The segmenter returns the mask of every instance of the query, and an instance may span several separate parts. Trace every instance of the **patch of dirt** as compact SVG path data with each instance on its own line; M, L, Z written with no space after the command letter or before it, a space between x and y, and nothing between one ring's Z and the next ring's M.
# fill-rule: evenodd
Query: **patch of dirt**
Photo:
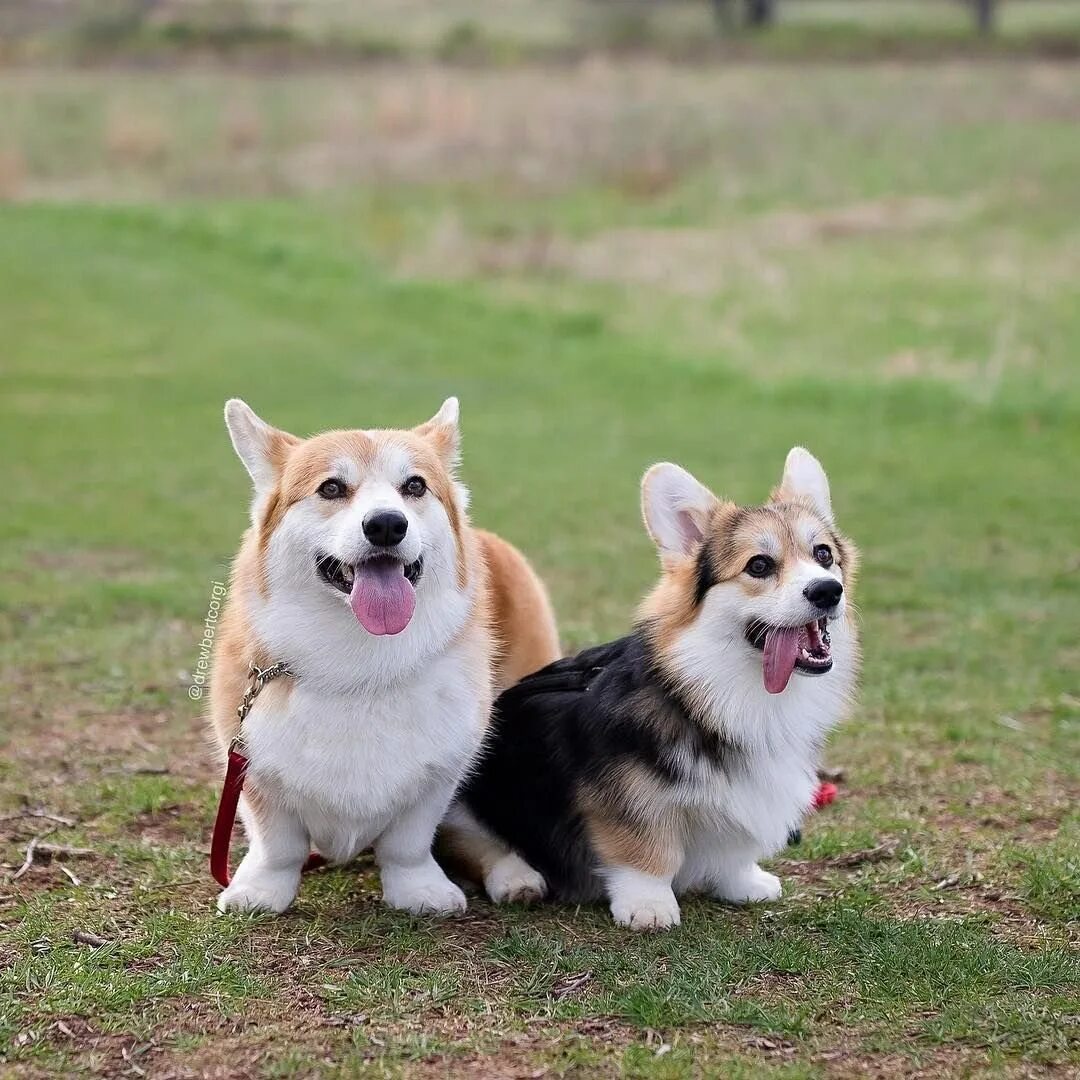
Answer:
M992 1060L986 1052L974 1049L951 1047L937 1047L909 1055L894 1054L868 1055L857 1050L838 1046L816 1053L812 1059L828 1076L841 1080L870 1078L874 1080L940 1080L944 1078L968 1078L989 1074ZM1019 1078L1064 1077L1071 1074L1062 1067L1036 1065L1024 1062L999 1063L994 1062L994 1075Z
M155 1027L155 1035L147 1040L129 1032L104 1032L91 1020L76 1015L55 1020L42 1030L33 1033L35 1041L45 1040L60 1049L75 1053L94 1076L112 1077L149 1075L157 1078L254 1077L264 1075L258 1066L287 1040L298 1047L308 1044L326 1046L325 1031L316 1025L296 1030L282 1028L279 1009L271 1009L264 1003L255 1002L245 1006L244 1017L224 1017L211 1003L179 1000L170 1003L169 1013ZM212 1038L206 1045L180 1051L171 1044L179 1037Z
M21 794L26 801L45 797L44 789L62 789L78 782L114 774L132 777L166 770L177 779L201 785L217 775L199 721L190 721L172 709L153 710L131 709L119 712L106 712L83 706L71 705L55 709L48 718L30 718L25 726L15 725L16 737L9 742L8 753L18 774L33 782ZM58 804L63 803L63 790L47 795Z

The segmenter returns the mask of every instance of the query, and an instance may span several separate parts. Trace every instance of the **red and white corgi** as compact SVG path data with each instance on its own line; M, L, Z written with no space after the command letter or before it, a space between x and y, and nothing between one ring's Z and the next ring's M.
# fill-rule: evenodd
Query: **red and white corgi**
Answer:
M302 866L313 848L332 862L345 862L373 844L386 904L413 912L449 913L465 909L465 896L431 857L432 835L485 737L494 693L559 656L553 613L544 588L520 552L496 536L472 528L467 517L467 492L455 477L459 442L458 401L450 397L431 420L412 430L334 430L304 440L265 424L242 400L229 401L224 412L232 442L254 485L250 527L236 559L213 662L209 713L222 754L239 729L236 712L248 682L249 665L287 664L290 675L267 684L242 726L249 763L240 810L250 847L217 905L223 910L285 911L297 894Z
M644 477L641 496L646 527L659 550L662 572L630 635L553 663L500 694L485 752L451 809L445 829L449 849L467 864L495 901L538 899L545 894L571 903L606 898L616 922L637 929L662 929L680 922L678 895L699 891L732 902L775 900L781 893L780 881L757 864L777 852L811 806L817 784L815 769L824 738L850 707L860 655L850 599L858 561L855 547L836 528L825 471L808 451L796 447L788 455L781 483L762 507L744 507L719 499L676 464L656 464Z

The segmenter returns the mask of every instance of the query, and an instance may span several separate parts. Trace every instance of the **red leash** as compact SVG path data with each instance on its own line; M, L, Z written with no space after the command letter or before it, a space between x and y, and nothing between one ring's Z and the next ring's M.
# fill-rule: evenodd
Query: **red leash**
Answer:
M279 663L262 670L252 663L249 673L251 681L237 710L241 728L231 742L227 756L227 768L212 835L210 854L210 870L213 877L222 887L228 887L231 878L229 860L232 833L249 759L243 752L242 726L256 698L266 683L282 675L292 675L285 663ZM319 854L311 853L303 868L304 872L325 865L326 860Z
M236 749L229 748L226 773L213 830L210 854L210 871L215 880L224 888L230 884L229 854L239 798L242 790L248 759Z

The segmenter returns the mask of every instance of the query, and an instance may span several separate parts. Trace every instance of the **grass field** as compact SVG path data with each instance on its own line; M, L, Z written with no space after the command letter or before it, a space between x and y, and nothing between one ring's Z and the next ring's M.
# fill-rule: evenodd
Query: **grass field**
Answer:
M393 71L295 77L25 73L0 75L0 370L0 441L5 469L0 582L3 706L0 1056L6 1075L289 1076L636 1076L1075 1075L1080 1063L1080 526L1074 465L1080 452L1080 70L1043 64L702 69L604 61L562 71ZM417 921L381 909L371 863L312 875L284 918L216 916L205 851L217 792L189 684L208 603L246 521L247 482L221 424L222 401L235 393L290 430L415 423L458 393L475 520L523 546L551 585L567 648L621 632L656 570L637 512L637 480L652 460L674 459L737 500L760 500L793 442L809 445L828 466L841 524L861 545L865 674L858 712L832 741L828 764L845 772L840 797L773 866L788 885L781 903L752 911L688 902L682 927L666 936L627 937L599 910L496 910L480 899L451 923ZM34 837L39 856L15 878Z

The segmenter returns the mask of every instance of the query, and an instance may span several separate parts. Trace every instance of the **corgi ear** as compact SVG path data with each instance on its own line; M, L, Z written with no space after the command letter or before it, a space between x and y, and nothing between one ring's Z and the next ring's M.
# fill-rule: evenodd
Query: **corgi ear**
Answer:
M657 546L662 557L686 557L704 540L709 518L719 500L688 472L675 464L659 463L651 467L645 474L642 481L642 511L647 530Z
M444 402L436 414L429 420L415 428L415 432L433 443L437 451L449 469L453 470L458 463L460 455L459 402L457 397L449 397Z
M251 477L257 495L264 494L275 486L287 449L299 441L297 437L268 425L241 399L230 399L225 405L225 421L234 449Z
M781 482L773 497L783 499L803 499L809 502L825 521L832 524L833 517L828 479L820 462L805 448L795 447L788 453Z

